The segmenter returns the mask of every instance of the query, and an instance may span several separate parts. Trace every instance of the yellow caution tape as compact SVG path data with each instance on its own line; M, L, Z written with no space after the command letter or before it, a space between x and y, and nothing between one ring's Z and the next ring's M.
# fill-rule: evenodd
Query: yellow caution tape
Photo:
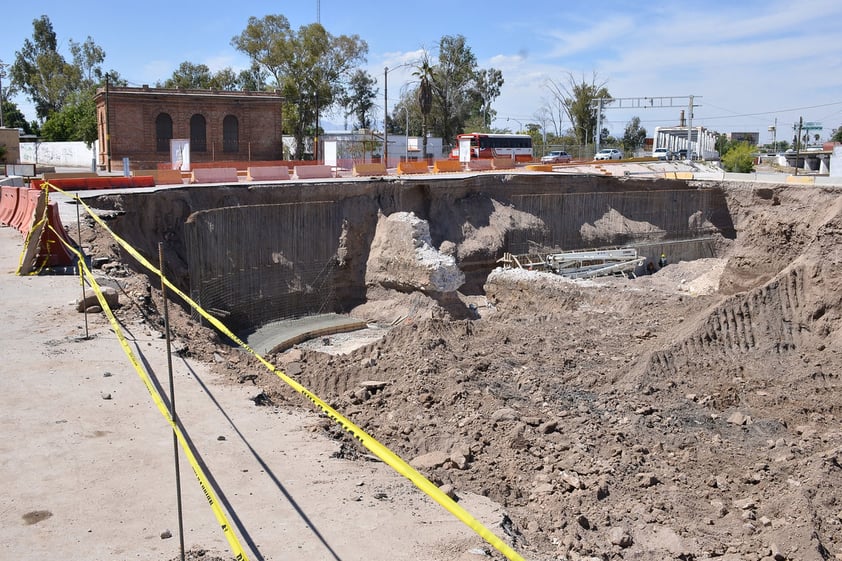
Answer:
M75 197L78 202L101 227L110 234L119 245L155 276L162 278L164 284L218 330L252 355L268 369L293 389L308 399L331 419L339 424L362 445L400 474L408 479L422 491L443 507L511 561L526 561L521 556L439 488L397 455L338 412L312 392L277 368L230 331L221 321L207 312L172 283L153 265L134 248L110 229L78 196L68 194L56 187L50 186L59 192Z
M108 318L121 346L132 365L146 387L149 394L160 412L171 426L195 474L205 496L228 542L235 559L239 561L247 561L248 558L219 503L205 474L194 454L190 445L146 372L134 354L103 294L93 275L85 263L83 256L73 247L67 244L60 235L59 239L77 256L81 276L83 272L96 295L102 309ZM57 234L51 224L50 229Z

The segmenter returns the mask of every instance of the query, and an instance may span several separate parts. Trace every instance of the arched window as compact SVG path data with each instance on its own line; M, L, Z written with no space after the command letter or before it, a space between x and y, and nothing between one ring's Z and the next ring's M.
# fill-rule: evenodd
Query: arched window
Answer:
M206 119L200 114L194 114L190 120L190 133L191 151L196 152L203 152L207 151L206 129Z
M169 152L170 146L170 141L173 136L173 126L172 119L168 113L160 113L157 117L155 122L156 138L156 150L159 152Z
M236 116L232 115L227 115L223 120L223 152L239 152L239 147L238 120Z

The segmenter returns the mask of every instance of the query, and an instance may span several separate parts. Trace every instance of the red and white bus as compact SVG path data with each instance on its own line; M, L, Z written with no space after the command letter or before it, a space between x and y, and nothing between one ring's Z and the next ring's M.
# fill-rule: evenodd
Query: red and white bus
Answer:
M512 158L520 162L532 161L533 156L531 136L524 134L467 133L458 135L456 139L456 145L451 152L450 159L457 159L464 161L471 159ZM460 155L460 149L469 149L470 153L469 159L465 154Z

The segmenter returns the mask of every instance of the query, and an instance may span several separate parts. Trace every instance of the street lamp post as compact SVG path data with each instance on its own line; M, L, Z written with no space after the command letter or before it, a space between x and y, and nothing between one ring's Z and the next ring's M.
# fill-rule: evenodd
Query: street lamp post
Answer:
M406 119L405 134L405 161L408 161L408 135L409 119L408 108L404 105L404 110Z
M388 66L384 67L384 132L383 136L384 140L384 150L383 155L385 164L388 170L388 128L387 124L388 116L388 76L389 72L415 64L414 62L407 62L390 69Z

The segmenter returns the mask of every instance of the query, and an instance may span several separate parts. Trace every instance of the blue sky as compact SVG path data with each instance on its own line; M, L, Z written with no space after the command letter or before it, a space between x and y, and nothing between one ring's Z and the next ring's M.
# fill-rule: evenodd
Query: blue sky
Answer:
M44 14L48 15L58 36L60 51L69 59L68 39L82 42L89 36L106 51L105 69L115 69L132 85L152 84L167 79L182 61L205 64L214 70L229 66L237 70L248 66L248 60L230 45L230 39L246 28L248 17L282 13L294 28L316 21L317 15L330 34L357 34L370 45L366 68L378 81L378 121L382 120L383 69L389 66L389 108L411 77L411 69L395 67L416 60L423 48L435 56L438 40L445 35L463 34L482 68L500 68L506 83L494 106L499 116L493 125L517 130L520 123L537 122L536 113L552 98L547 81L566 82L568 74L589 80L595 72L614 98L695 96L694 123L722 132L760 131L762 141L772 141L767 129L777 121L779 139L792 139L792 126L800 118L823 123L823 139L842 124L842 3L838 0L778 1L629 2L469 1L451 0L442 4L408 4L389 1L352 2L333 0L260 1L246 0L230 3L148 0L144 2L79 2L34 0L4 11L0 60L9 65L25 39L32 36L32 21ZM655 127L677 124L681 107L649 109L608 109L606 126L617 136L631 117L638 116L651 135ZM15 99L30 120L36 116L26 98ZM338 115L327 120L341 125Z

